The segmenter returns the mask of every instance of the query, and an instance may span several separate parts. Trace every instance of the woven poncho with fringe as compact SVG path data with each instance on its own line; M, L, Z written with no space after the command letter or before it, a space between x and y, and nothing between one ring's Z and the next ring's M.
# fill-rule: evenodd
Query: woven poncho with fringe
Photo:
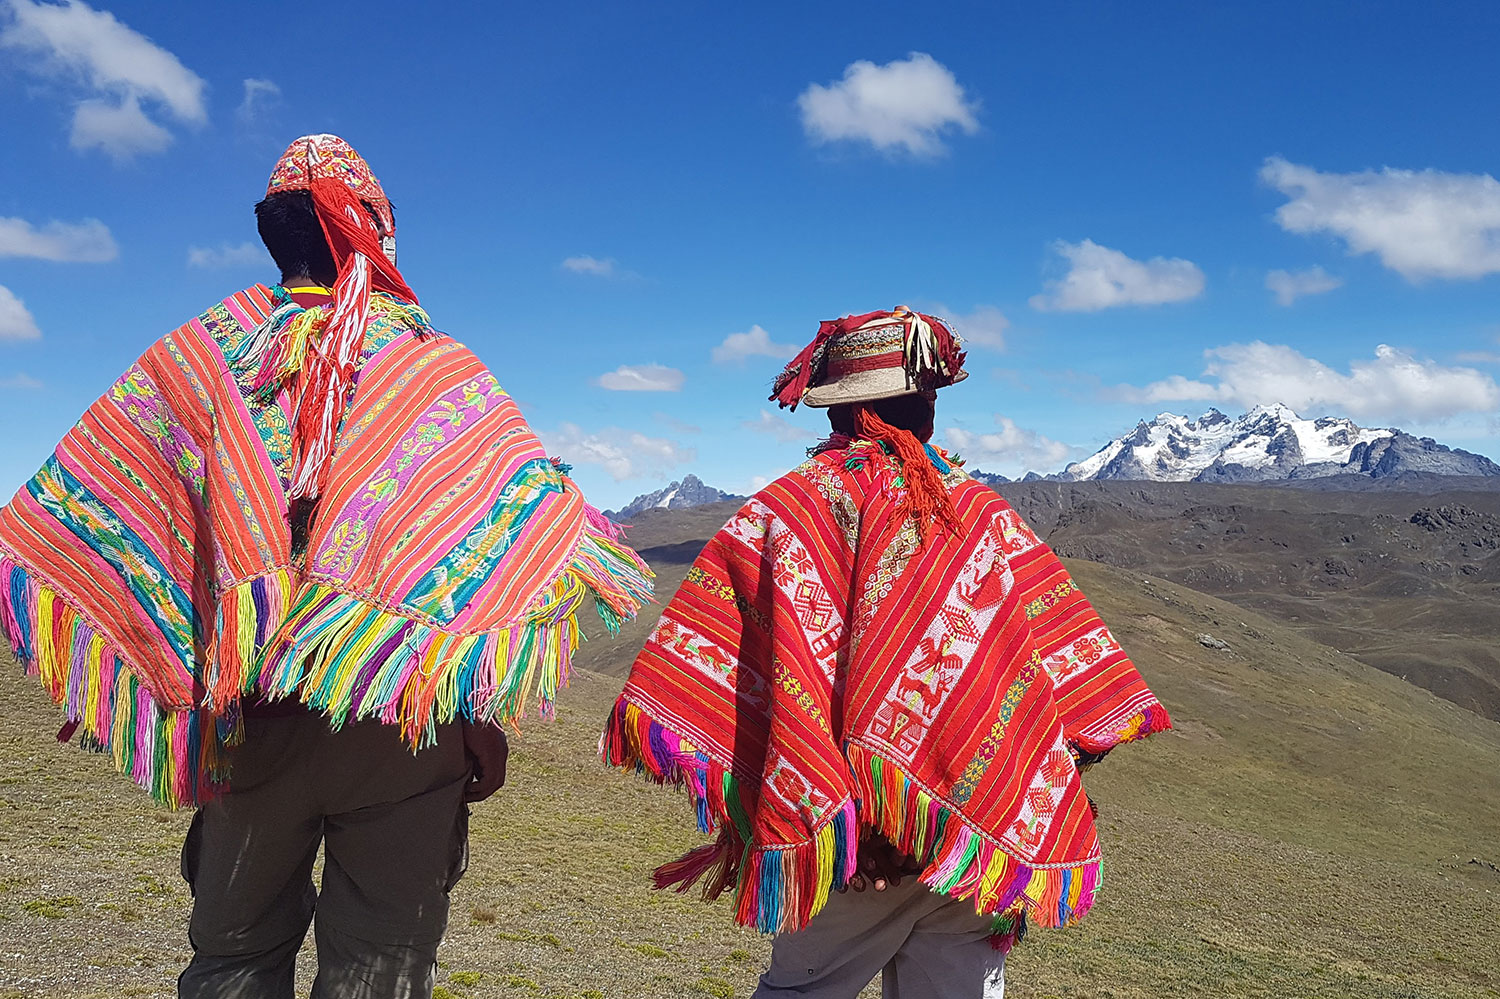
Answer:
M733 890L737 922L769 933L800 929L853 874L859 839L874 831L922 864L924 883L996 917L996 944L1007 948L1029 919L1048 928L1075 922L1089 910L1100 882L1100 846L1078 767L1115 746L1171 727L1168 715L1057 558L1002 499L935 448L926 448L951 497L956 529L921 532L903 509L902 469L893 451L874 442L844 438L759 492L707 543L635 663L600 743L606 762L689 788L701 828L718 839L657 870L658 888L706 879L706 895Z
M294 436L288 389L260 378L262 362L314 325L283 289L257 285L231 297L158 341L88 410L41 469L0 512L0 622L18 658L40 677L71 723L160 801L173 806L198 803L227 777L221 750L237 738L240 702L245 698L297 699L340 723L354 717L399 724L414 747L430 740L436 723L459 718L499 723L518 719L533 694L547 713L579 639L578 611L591 602L612 630L650 597L650 572L544 451L514 403L473 353L430 327L422 310L384 294L373 295L351 392L304 550L296 552L288 515Z

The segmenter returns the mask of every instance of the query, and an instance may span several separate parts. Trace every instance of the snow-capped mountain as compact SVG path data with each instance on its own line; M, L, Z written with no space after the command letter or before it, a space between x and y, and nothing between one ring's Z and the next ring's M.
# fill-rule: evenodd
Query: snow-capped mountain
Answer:
M668 509L678 509L723 501L743 499L744 497L726 493L706 485L694 475L689 474L680 481L674 481L661 490L641 495L619 510L605 512L611 519L618 520L636 515L646 510L655 508Z
M1138 425L1131 433L1112 441L1088 459L1071 464L1054 478L1064 481L1107 479L1216 482L1286 480L1356 473L1376 478L1407 472L1475 476L1500 476L1500 467L1487 458L1388 428L1362 428L1345 418L1302 419L1287 406L1276 404L1258 407L1234 420L1214 408L1195 420L1166 412Z

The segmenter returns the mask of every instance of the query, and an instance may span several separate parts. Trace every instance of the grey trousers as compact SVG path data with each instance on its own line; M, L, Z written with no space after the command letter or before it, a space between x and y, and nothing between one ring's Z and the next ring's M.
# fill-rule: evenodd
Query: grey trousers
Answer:
M853 999L879 974L884 999L1004 999L1004 956L990 944L991 919L977 916L970 901L956 901L927 889L914 875L883 891L833 893L825 907L802 930L776 935L769 968L762 976L752 999L790 999L795 996L822 999Z
M294 716L247 719L245 743L233 750L231 790L198 810L183 848L182 873L195 894L189 933L195 956L177 982L181 999L291 999L297 952L316 911L317 975L312 988L313 999L426 999L432 994L437 948L447 925L448 896L467 864L467 810L462 798L470 773L458 725L441 726L436 744L413 756L395 727L373 722L351 723L335 734L321 716L300 712ZM312 873L320 843L325 853L321 892L314 888Z

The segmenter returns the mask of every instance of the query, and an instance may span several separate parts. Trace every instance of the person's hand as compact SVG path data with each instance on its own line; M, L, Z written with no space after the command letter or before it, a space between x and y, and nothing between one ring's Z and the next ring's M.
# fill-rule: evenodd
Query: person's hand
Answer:
M508 751L508 742L504 732L497 724L476 725L464 720L461 725L466 755L471 765L471 780L465 791L464 800L470 803L484 801L505 784Z
M899 886L903 877L917 875L922 867L888 842L884 837L872 834L861 841L858 851L856 873L850 877L847 887L860 893L870 886L878 893Z

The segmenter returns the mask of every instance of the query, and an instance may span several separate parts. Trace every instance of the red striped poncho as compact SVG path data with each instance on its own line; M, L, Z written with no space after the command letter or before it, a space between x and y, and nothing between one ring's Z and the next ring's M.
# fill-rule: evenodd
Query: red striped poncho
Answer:
M577 612L592 603L612 629L650 597L649 572L541 447L514 403L479 359L455 340L433 333L421 311L382 294L372 297L356 378L303 555L296 552L287 512L294 438L288 393L256 390L260 356L305 315L282 290L258 285L233 296L159 340L82 417L42 468L0 512L0 624L20 659L43 681L68 718L156 798L171 805L196 803L224 776L219 749L232 739L242 697L294 698L340 722L367 716L402 726L412 743L424 742L438 721L505 722L518 716L534 691L547 711L579 638Z
M658 870L658 883L686 886L707 872L709 895L734 887L737 921L769 932L800 929L853 872L857 841L875 830L924 865L923 882L997 917L997 934L1018 931L1022 913L1046 927L1072 923L1087 913L1100 881L1100 843L1075 760L1171 727L1168 715L1059 561L1000 496L937 456L961 525L961 536L934 529L921 545L913 521L897 513L898 472L878 445L863 441L823 452L753 496L707 544L636 661L602 740L606 762L689 787L703 831L718 831L718 841Z

